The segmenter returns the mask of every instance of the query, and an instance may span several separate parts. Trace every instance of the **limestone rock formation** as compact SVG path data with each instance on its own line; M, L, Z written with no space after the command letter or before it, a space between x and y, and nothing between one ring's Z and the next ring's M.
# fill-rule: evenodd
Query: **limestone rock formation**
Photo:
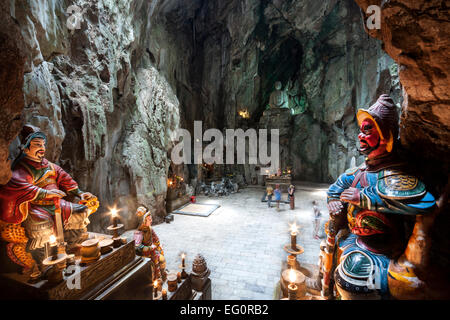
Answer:
M192 130L193 120L203 120L204 126L222 129L242 127L242 120L239 111L246 110L251 115L246 121L246 127L258 127L276 81L280 81L289 98L289 106L297 120L292 123L288 162L294 167L294 178L317 181L335 180L341 169L349 166L351 157L359 158L359 154L356 148L356 126L355 113L358 108L367 107L382 93L390 93L399 105L402 99L396 66L393 60L382 51L380 41L372 39L364 32L359 7L352 1L277 1L190 1L188 5L175 0L168 0L163 6L154 8L161 13L155 18L150 50L153 54L158 66L176 88L176 92L181 104L181 126ZM253 175L249 166L243 166L241 173L245 175L247 180Z
M369 5L378 5L381 9L381 29L367 30L371 36L383 41L385 51L399 64L399 73L401 82L404 88L404 97L402 117L401 136L402 143L409 148L417 150L427 150L428 157L439 157L448 164L448 156L450 149L450 94L448 89L450 85L450 39L449 35L450 25L450 5L448 1L442 0L420 1L392 0L394 1L355 0L365 13ZM367 19L369 14L365 14Z
M9 3L0 2L0 19L2 22L2 28L0 28L0 81L1 85L0 96L0 104L1 108L0 117L0 184L4 184L8 182L11 177L11 174L8 147L21 129L21 113L24 105L23 88L24 79L23 77L26 59L25 56L25 48L20 30L9 13Z

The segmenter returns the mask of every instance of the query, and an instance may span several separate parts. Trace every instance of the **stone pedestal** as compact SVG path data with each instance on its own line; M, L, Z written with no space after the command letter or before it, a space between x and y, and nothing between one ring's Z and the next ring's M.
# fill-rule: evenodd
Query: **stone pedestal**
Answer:
M198 275L194 273L192 273L191 272L190 277L192 284L193 289L197 291L203 291L203 289L207 281L210 274L210 270L208 270L202 275Z
M297 277L298 281L296 283L298 289L297 300L303 300L320 299L319 297L320 293L313 291L306 287L306 278L315 278L318 273L318 269L317 265L302 263L301 265L297 264L296 268L295 268L297 272L301 273L304 277ZM286 262L287 261L282 261L281 268L279 285L275 293L275 299L288 298L288 292L289 278L288 273L291 268Z
M284 170L289 164L290 150L290 142L292 135L293 128L292 121L292 114L290 109L286 108L281 108L279 109L269 109L264 111L259 121L259 128L263 129L267 129L269 136L270 134L270 129L279 129L280 164L279 167Z

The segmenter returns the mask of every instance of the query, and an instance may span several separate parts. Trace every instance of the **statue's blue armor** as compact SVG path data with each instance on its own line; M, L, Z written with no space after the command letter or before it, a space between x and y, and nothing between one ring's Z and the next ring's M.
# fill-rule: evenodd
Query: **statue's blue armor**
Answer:
M347 209L347 221L351 233L347 238L338 240L338 246L341 253L339 265L336 269L335 276L336 283L344 289L355 294L366 293L376 290L382 297L388 295L388 268L392 253L391 249L398 245L399 231L403 226L400 222L407 215L413 216L430 212L434 207L436 202L434 197L426 190L424 184L415 177L402 172L401 166L394 166L374 171L370 171L363 167L351 169L339 177L336 182L329 187L328 193L328 201L339 200L342 192L351 187L361 190L359 206L350 204Z

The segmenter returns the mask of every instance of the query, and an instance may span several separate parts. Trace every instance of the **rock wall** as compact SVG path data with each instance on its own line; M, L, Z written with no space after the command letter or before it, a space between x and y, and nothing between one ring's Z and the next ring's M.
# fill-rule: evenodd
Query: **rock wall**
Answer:
M240 1L192 1L188 4L173 0L165 3L154 23L162 26L150 37L159 45L151 49L160 65L164 62L170 82L174 84L181 103L183 126L192 130L193 120L202 120L205 128L212 127L221 129L239 127L242 123L238 111L249 111L248 127L257 128L276 81L281 81L295 115L292 123L280 123L279 128L291 127L292 132L290 141L288 165L293 166L295 179L318 181L330 181L351 164L352 157L358 159L357 164L363 161L356 148L357 130L355 115L358 108L370 106L381 93L390 93L399 105L402 99L396 66L393 60L382 51L380 41L372 39L365 33L359 7L352 1L294 1L290 0ZM253 173L245 166L241 170L249 181ZM172 58L178 56L178 62Z
M24 79L23 75L26 61L25 56L26 51L20 29L16 24L10 13L9 3L4 2L0 2L0 21L2 21L2 28L0 28L0 82L1 86L0 95L0 104L1 108L0 119L0 184L4 184L8 182L11 177L9 154L8 147L21 129L21 113L23 109L24 101L23 87Z
M165 214L166 177L169 165L167 151L172 143L170 137L179 125L178 101L170 86L154 66L150 55L146 52L152 7L148 1L114 1L110 0L90 1L65 1L39 0L34 2L22 1L10 1L10 7L4 9L16 23L13 27L19 30L21 37L6 39L12 48L23 40L24 65L21 79L23 86L16 85L19 94L16 103L24 106L21 122L30 122L45 131L49 137L47 158L60 164L77 180L81 189L89 191L99 196L102 208L91 219L91 230L101 231L109 224L108 207L115 205L119 208L126 228L136 227L134 213L137 205L145 205L154 213L156 222L160 222ZM81 15L65 12L70 5L78 6ZM81 24L68 27L67 21L75 17ZM11 140L20 128L20 120L14 131L5 143ZM16 143L11 146L11 155L14 156ZM20 114L20 107L19 111L6 116L12 117ZM13 71L21 72L20 66ZM22 55L18 54L17 62Z
M450 146L450 94L448 89L450 85L450 38L449 34L450 26L450 3L444 0L417 1L395 0L389 2L372 0L355 0L365 13L369 5L378 5L381 9L381 29L367 30L372 37L382 40L384 49L399 65L400 80L404 88L404 101L402 106L401 129L400 136L403 144L406 148L425 151L428 158L438 158L448 166Z

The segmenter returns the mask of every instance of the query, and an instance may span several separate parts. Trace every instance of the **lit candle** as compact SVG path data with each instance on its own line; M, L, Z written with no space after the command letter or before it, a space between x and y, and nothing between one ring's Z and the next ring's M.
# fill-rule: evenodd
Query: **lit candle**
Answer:
M296 224L297 223L295 223L291 225L291 248L296 251L297 251L297 241L296 236L297 238L297 232L298 228Z
M290 283L288 286L288 296L289 300L297 300L297 292L298 288L296 284L295 283L296 279L296 275L294 270L292 269L290 269L289 274L289 279Z
M118 212L116 208L112 208L114 209L111 209L111 214L113 221L113 227L117 227Z
M166 289L162 289L162 298L163 300L167 300L167 290Z
M157 296L158 286L158 282L156 279L153 284L154 288L153 292L154 296L155 299Z
M185 253L184 253L181 255L182 259L182 268L185 268Z
M51 235L49 241L50 251L49 255L51 255L53 261L58 259L58 249L56 241L56 239L55 235Z

